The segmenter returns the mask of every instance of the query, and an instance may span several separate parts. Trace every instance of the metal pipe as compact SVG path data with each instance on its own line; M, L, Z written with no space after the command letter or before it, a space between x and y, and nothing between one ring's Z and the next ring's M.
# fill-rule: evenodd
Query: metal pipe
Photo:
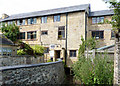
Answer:
M67 33L68 21L68 13L66 13L66 38L65 49L66 49L65 52L65 66L67 63Z

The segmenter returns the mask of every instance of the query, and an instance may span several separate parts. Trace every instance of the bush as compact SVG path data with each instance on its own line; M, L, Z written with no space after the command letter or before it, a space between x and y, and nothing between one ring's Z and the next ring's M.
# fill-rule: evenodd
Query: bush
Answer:
M54 62L50 59L48 60L46 61L48 62Z
M44 52L44 47L39 45L34 45L36 46L31 46L31 47L34 51L35 54L38 55L42 56Z
M94 58L96 59L93 59L93 62L89 56L89 58L85 58L84 56L80 58L79 59L75 64L74 63L72 67L73 69L74 75L77 80L79 80L84 84L113 84L113 60L111 59L106 55L104 56L99 55Z
M27 53L22 50L24 49L20 49L18 50L17 51L17 55L27 55Z

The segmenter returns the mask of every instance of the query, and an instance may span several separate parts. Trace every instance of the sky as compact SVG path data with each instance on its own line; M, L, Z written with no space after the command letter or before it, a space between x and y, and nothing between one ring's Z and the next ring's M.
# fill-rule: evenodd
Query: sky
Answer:
M109 9L109 6L102 1L104 0L0 0L0 18L4 12L5 13L9 15L17 14L22 13L24 13L31 12L44 10L57 8L64 7L72 6L76 5L87 4L91 4L91 9L92 11L103 10Z

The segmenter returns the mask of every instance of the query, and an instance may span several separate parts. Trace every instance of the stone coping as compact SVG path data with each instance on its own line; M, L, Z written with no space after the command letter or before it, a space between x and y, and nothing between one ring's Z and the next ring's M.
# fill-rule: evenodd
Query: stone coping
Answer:
M23 65L12 66L8 66L0 67L0 71L13 70L19 69L22 68L28 68L32 67L43 66L47 65L54 64L62 62L62 60L54 62L49 62L45 63L35 64Z

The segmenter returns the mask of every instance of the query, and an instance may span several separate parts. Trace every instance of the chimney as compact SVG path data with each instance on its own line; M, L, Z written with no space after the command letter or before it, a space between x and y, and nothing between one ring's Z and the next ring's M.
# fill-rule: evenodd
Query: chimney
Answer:
M2 14L2 19L4 19L8 17L10 17L6 14Z

